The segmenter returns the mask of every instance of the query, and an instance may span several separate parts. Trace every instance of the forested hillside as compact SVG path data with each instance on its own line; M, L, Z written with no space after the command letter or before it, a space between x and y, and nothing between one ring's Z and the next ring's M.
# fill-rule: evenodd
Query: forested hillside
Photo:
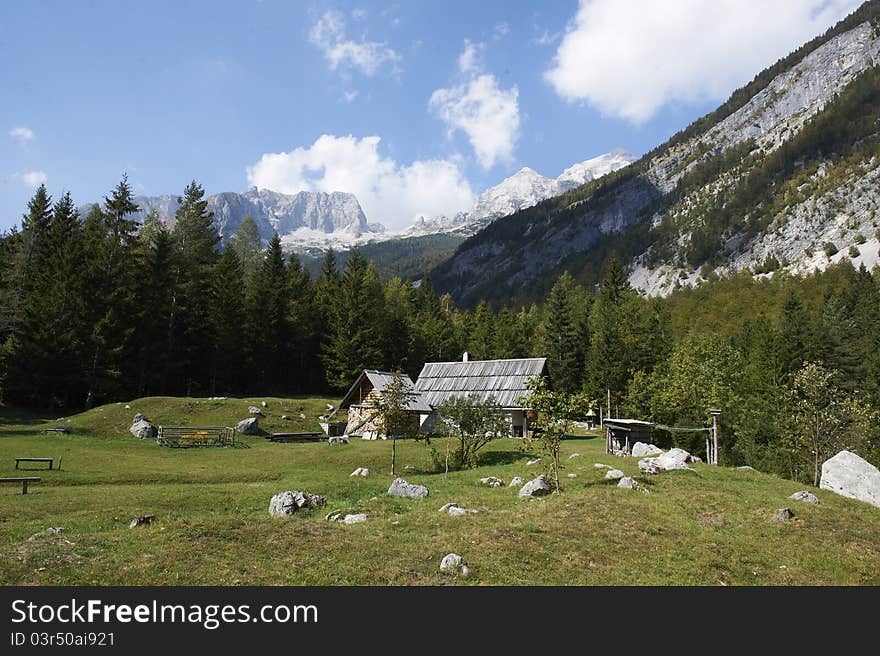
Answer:
M0 292L2 300L0 379L3 403L58 409L66 413L102 402L146 396L293 393L346 390L362 368L400 369L416 376L425 361L457 360L466 349L473 359L547 356L553 385L564 392L586 391L599 407L611 395L612 413L680 425L704 425L709 407L723 408L724 457L729 464L746 464L812 482L817 459L845 447L876 461L880 455L880 270L855 269L848 260L805 278L781 274L760 281L745 273L651 299L633 290L619 261L610 258L597 287L581 285L567 272L556 281L543 304L494 310L484 301L473 310L458 308L450 295L438 296L427 277L418 288L397 277L383 283L374 266L355 250L342 268L330 252L313 279L295 256L285 258L276 237L265 250L245 223L222 252L199 184L188 185L172 231L150 220L139 232L128 218L135 209L125 178L96 209L80 218L68 193L53 203L45 186L37 189L20 227L0 239ZM702 445L683 435L678 443L699 454Z
M461 245L454 256L434 270L435 285L469 307L484 299L494 303L523 304L542 297L564 270L586 285L597 283L605 261L613 254L622 261L632 284L653 294L668 294L678 285L693 285L715 273L723 275L746 269L759 274L782 270L804 273L846 259L871 267L878 262L880 193L878 189L878 96L880 52L880 1L866 3L838 25L765 70L722 105L628 167L538 205L499 220Z

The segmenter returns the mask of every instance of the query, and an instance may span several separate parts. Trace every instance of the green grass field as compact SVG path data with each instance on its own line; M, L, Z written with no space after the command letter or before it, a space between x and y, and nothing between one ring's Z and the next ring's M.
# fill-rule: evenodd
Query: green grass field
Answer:
M476 481L485 476L532 478L542 465L528 466L518 440L498 440L487 447L481 468L444 475L430 472L431 455L424 443L398 442L398 469L412 463L416 471L401 474L409 481L429 486L430 496L423 501L387 497L391 444L359 441L333 448L326 443L275 444L258 437L242 437L235 448L168 449L132 437L127 431L135 411L141 411L157 424L229 425L248 416L246 406L268 401L266 430L316 430L327 399L199 399L147 398L98 408L66 420L0 409L0 477L24 475L14 469L14 457L63 456L63 470L38 473L44 480L23 497L18 486L0 485L0 583L46 585L193 585L502 584L506 585L635 584L761 585L768 584L880 584L880 509L815 489L822 505L814 506L786 498L804 486L766 474L697 464L695 470L639 478L636 460L605 456L603 439L579 438L564 442L564 493L535 500L519 500L513 488L481 488ZM327 496L327 507L286 518L268 517L269 497L283 490L303 490ZM620 489L593 465L597 462L613 465L647 486L649 494ZM439 573L439 561L448 552L460 553L473 571L467 579ZM367 513L366 523L345 525L325 521L324 514L341 508ZM481 511L475 515L453 518L437 510L452 501ZM774 524L772 514L780 507L791 507L797 516L787 524ZM129 529L130 519L148 513L156 514L153 525ZM40 433L43 427L69 425L70 435ZM354 479L348 476L358 466L372 469L371 477ZM64 527L63 534L31 537L49 527ZM432 440L432 446L443 451L443 440Z

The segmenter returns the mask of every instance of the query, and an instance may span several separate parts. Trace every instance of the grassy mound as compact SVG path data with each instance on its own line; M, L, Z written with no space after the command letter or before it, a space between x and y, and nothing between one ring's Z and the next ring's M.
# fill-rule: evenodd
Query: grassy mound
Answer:
M330 447L327 443L275 444L258 437L243 437L236 448L170 449L131 437L127 430L134 412L141 411L156 423L227 425L247 417L247 406L266 400L266 430L314 430L328 400L313 397L296 399L199 399L151 398L104 406L62 421L8 412L0 416L0 476L15 476L15 456L64 456L64 470L40 473L44 481L22 497L15 486L0 486L0 584L316 584L880 584L880 510L818 489L819 507L786 498L802 485L760 473L696 464L694 470L639 477L636 459L604 455L604 439L580 438L564 442L564 493L534 500L518 500L515 489L480 487L477 480L487 476L530 478L540 473L541 464L529 466L519 440L497 440L486 449L480 469L444 474L431 472L429 447L422 443L398 442L398 471L407 481L427 485L431 495L425 500L394 499L385 494L390 481L390 443L357 441L348 446ZM284 490L304 490L326 496L328 507L281 519L267 516L270 496ZM439 560L448 552L460 553L473 571L466 580L439 573ZM619 489L595 463L605 463L636 477L649 493ZM347 526L326 521L323 516L334 509L366 513L367 522ZM437 510L448 501L481 511L477 514L454 518ZM130 519L150 512L157 517L152 525L129 530ZM795 519L782 525L772 520L775 509L792 507ZM40 433L43 427L70 425L70 435ZM348 477L357 466L372 470L369 478ZM40 533L49 527L64 527L62 534ZM431 446L443 452L444 440L433 440Z

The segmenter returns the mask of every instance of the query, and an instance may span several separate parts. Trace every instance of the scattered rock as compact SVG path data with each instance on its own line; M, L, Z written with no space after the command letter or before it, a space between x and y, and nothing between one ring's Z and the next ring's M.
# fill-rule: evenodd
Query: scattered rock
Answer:
M634 490L640 489L640 485L631 477L625 476L618 481L617 487L622 488Z
M479 511L475 509L467 509L461 506L457 502L448 503L439 509L439 512L445 512L452 516L461 516L471 514L477 514Z
M370 470L367 468L359 467L353 471L350 475L350 477L366 477L370 475Z
M538 463L541 462L541 459L540 458L536 459L528 460L526 464L528 466L530 466Z
M130 428L131 434L140 439L148 439L155 438L157 433L154 427L147 417L140 413L137 413Z
M693 456L683 449L678 448L674 448L656 457L641 459L638 464L641 471L647 474L654 474L666 471L677 470L683 469L687 470L692 469L685 463L693 462Z
M62 534L64 531L64 529L60 527L50 527L30 536L27 540L28 542L34 541L43 537L54 535Z
M816 496L808 491L799 491L792 494L789 498L792 499L810 503L815 505L819 505L820 501Z
M352 524L364 522L367 518L366 514L362 513L358 513L354 514L349 514L345 515L341 521L345 524Z
M429 493L428 488L422 485L411 484L400 478L396 478L389 487L387 494L394 497L419 499L427 497Z
M404 471L409 472L414 472L416 467L412 464L406 464L404 467Z
M464 577L468 577L469 576L471 571L469 567L466 565L462 564L460 567L459 572L460 576Z
M283 415L282 414L281 419L287 421L285 420L289 420L292 418L288 415Z
M247 419L246 419L239 422L236 427L236 432L247 435L258 435L262 433L258 423L258 417L252 417Z
M269 516L283 516L295 514L301 509L306 508L323 507L326 503L325 498L318 495L299 491L286 491L272 496L269 506Z
M264 401L261 402L261 407L263 408L267 408L267 403Z
M794 517L794 513L788 508L781 508L776 510L773 516L773 521L777 523L784 523L790 521Z
M508 485L508 487L518 487L522 486L525 482L523 478L519 476L518 476L513 477L513 478Z
M341 436L332 436L328 438L328 443L332 446L336 445L349 444L349 438L345 434Z
M519 490L518 495L520 497L537 497L546 495L551 493L551 486L549 481L546 476L542 474L528 482Z
M441 559L440 570L449 572L460 573L463 566L462 563L462 558L460 555L453 553L449 553Z
M155 514L148 514L133 519L129 524L129 528L134 528L143 525L149 525L153 522L155 518Z
M820 487L846 497L866 502L880 508L880 470L870 463L852 452L844 450L824 462L822 468Z
M594 468L600 468L613 469L613 467L605 464L598 463L594 463Z
M581 457L581 454L579 453L573 453L568 456L568 458L569 460L574 458Z
M306 415L304 413L300 413L299 415L300 419L306 420Z
M489 487L494 488L500 487L504 485L503 480L493 476L481 478L479 482L481 485Z
M577 474L575 473L570 473L566 475L568 476L566 477L571 478L576 478L577 476Z
M253 406L249 406L248 409L249 413L256 416L263 416L262 410L260 408Z
M648 444L640 442L636 442L631 449L631 455L634 457L649 457L658 455L662 453L662 450L658 447L652 444Z
M737 470L746 471L756 471L753 467L749 466L745 465L747 466L740 466L736 467Z
M124 406L126 410L130 410L131 408L132 407L128 404L127 404Z
M624 478L625 476L624 472L616 469L612 469L607 471L605 475L605 479L614 480L618 480Z

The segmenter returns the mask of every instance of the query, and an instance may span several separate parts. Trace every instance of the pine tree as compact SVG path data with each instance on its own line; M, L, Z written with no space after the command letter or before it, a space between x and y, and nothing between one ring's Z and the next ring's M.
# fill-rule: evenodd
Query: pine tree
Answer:
M247 315L251 325L247 335L251 343L251 352L252 364L256 378L266 386L276 388L285 382L288 363L288 291L286 273L280 238L276 233L271 240L266 250L260 267L248 292L247 305Z
M578 331L577 294L576 283L569 273L565 272L557 281L550 293L545 310L545 345L551 379L556 390L571 394L580 390L582 385L583 365L583 350Z
M212 395L242 390L243 386L242 374L244 367L242 323L245 315L244 272L236 250L228 246L222 253L214 270L211 285L210 309L212 328L212 346L211 391Z
M246 215L239 226L229 238L227 246L236 252L244 275L245 284L248 285L259 269L262 261L262 253L261 240L257 224L250 215Z

